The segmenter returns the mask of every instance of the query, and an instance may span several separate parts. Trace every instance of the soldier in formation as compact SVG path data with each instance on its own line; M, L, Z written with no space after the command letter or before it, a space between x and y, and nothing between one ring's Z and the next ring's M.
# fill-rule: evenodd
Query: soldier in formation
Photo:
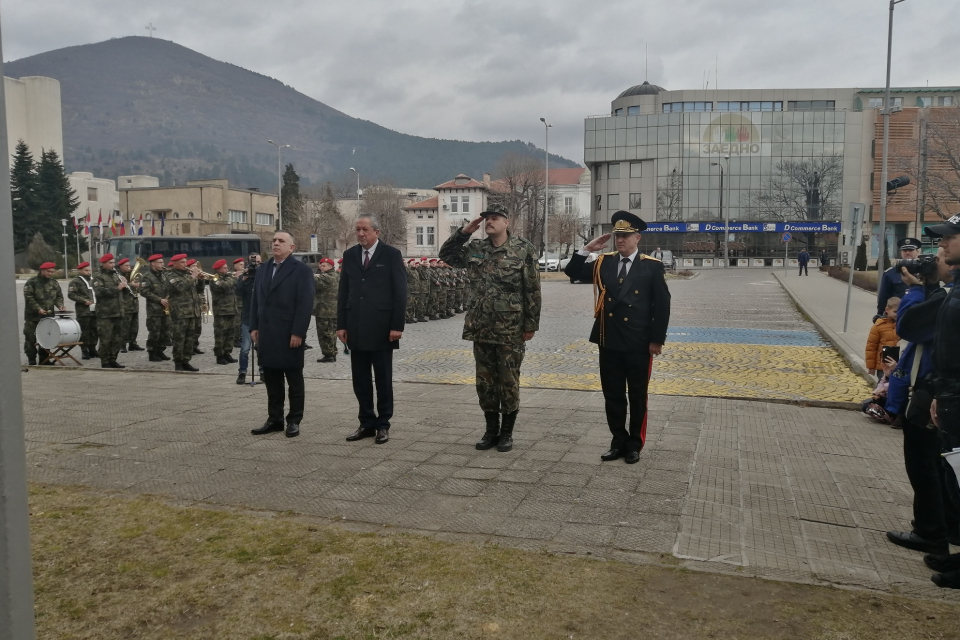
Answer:
M206 353L199 348L199 343L202 332L202 325L204 314L210 309L204 309L207 305L204 288L206 285L204 278L200 276L201 270L197 260L189 258L186 264L188 270L198 274L197 285L197 291L198 295L196 299L197 309L196 317L194 323L194 339L192 351L193 355L202 355Z
M242 296L236 296L236 301L237 305L236 314L237 319L234 338L234 347L239 349L242 344L242 324L240 320L242 313ZM233 261L233 275L236 282L246 270L246 262L244 258L238 258Z
M120 353L126 353L130 351L143 351L144 349L137 344L136 340L139 330L139 290L141 286L138 282L133 282L131 278L132 269L128 258L123 258L117 262L118 271L123 278L127 280L128 286L121 293L121 309L123 313L121 333L121 344Z
M157 362L171 360L163 351L171 340L169 306L163 258L161 254L154 254L148 258L148 271L142 275L140 293L146 300L146 309L147 317L146 322L148 334L147 343L147 349L150 362Z
M322 363L331 363L336 362L337 349L336 338L337 310L337 299L339 287L339 272L335 270L333 260L329 258L322 258L318 267L318 271L315 275L315 285L314 314L319 346L323 356L316 361Z
M76 318L81 328L81 345L82 359L86 360L98 356L96 348L98 340L95 307L96 299L94 293L90 263L83 262L77 265L78 275L68 284L68 298L74 302Z
M126 282L122 279L117 271L113 254L108 253L100 258L100 269L93 279L94 292L97 302L95 306L98 336L100 341L98 349L102 368L126 368L116 361L121 349L122 335L123 312L121 296L123 291L128 288Z
M420 295L419 258L408 258L406 266L406 273L408 293L406 315L405 322L409 324L419 322L419 318L417 315L417 305Z
M536 250L530 242L509 234L509 216L506 207L493 203L474 220L460 229L445 242L439 253L443 262L466 269L475 300L470 306L464 321L463 339L473 341L476 366L476 388L486 423L485 433L475 447L482 451L496 446L498 451L504 452L512 450L512 437L519 409L520 368L525 351L525 342L531 340L538 329L541 309L541 291ZM482 240L470 240L471 235L480 228L481 223L485 224L486 238Z
M56 267L54 262L46 262L40 265L38 276L31 278L24 284L23 293L25 304L25 309L23 330L24 340L24 350L30 365L36 365L39 353L41 363L47 358L48 352L42 348L38 350L36 338L36 328L41 319L48 317L53 317L56 310L65 311L63 295L58 282L53 277ZM51 360L44 364L54 364Z
M212 299L212 309L214 317L214 336L215 344L214 351L218 365L225 365L238 362L232 356L237 324L237 305L235 292L236 278L229 270L226 260L220 259L213 266L217 278L208 283Z
M173 348L173 358L176 371L199 371L190 363L194 350L195 335L200 309L199 294L203 284L197 271L187 270L187 254L176 254L171 260L174 270L167 272L166 283L170 313Z

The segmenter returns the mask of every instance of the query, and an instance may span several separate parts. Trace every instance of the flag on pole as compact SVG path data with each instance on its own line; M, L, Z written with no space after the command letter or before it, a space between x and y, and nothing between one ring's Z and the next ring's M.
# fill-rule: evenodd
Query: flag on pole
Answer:
M110 219L110 231L113 236L117 236L116 220L115 216L111 214Z
M155 236L156 234L155 219L151 218L151 229L150 234L151 236Z
M165 215L166 214L161 214L161 220L160 235L162 236L164 235Z
M85 235L89 236L90 234L91 219L90 214L89 208L88 207L85 222Z
M143 233L143 214L141 213L138 221L137 228L137 235L142 237Z
M74 229L75 230L75 234L78 232L79 228L76 216L72 216Z
M102 211L101 209L98 215L98 219L99 235L101 238L103 237L104 229L103 221L102 216Z

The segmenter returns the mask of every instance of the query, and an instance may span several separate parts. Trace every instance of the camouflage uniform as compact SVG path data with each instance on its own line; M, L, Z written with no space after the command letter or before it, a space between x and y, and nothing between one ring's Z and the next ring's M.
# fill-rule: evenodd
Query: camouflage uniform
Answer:
M199 352L199 344L202 331L204 313L202 308L205 300L204 288L207 284L205 280L198 277L196 289L197 294L196 299L196 307L197 315L194 322L194 328L193 353Z
M40 274L29 279L24 285L23 292L25 307L23 331L24 339L24 351L30 362L36 361L38 353L36 342L36 328L41 319L48 317L54 317L54 311L64 304L63 295L58 282L54 279L46 278ZM40 349L42 357L46 357L46 350ZM46 314L39 314L42 309Z
M167 288L164 271L155 272L150 268L141 278L141 294L146 300L146 310L147 316L146 323L148 332L147 347L148 352L152 354L159 354L163 352L170 340L170 316L159 301L168 297Z
M121 297L121 292L118 288L121 281L116 270L109 270L101 267L93 278L93 284L97 303L95 309L97 320L97 328L100 344L98 351L102 366L106 366L116 362L121 347L123 315Z
M407 287L408 291L405 323L411 323L418 322L419 318L416 315L416 301L419 294L420 285L420 281L418 272L419 268L412 267L409 263L405 266L406 271Z
M427 314L430 320L436 320L440 319L440 275L438 267L430 267L428 271L428 278L429 292L427 306Z
M214 316L214 336L215 342L214 353L217 358L225 358L230 360L236 334L235 326L238 322L235 288L236 278L231 272L209 283L212 300L212 309Z
M139 329L139 297L134 296L131 288L121 290L120 297L122 314L123 312L121 331L121 349L136 345L136 340ZM122 274L124 277L129 279L129 274Z
M173 348L172 354L174 362L178 364L189 363L192 357L195 338L196 322L199 318L199 302L197 290L197 280L193 278L189 271L174 269L166 274L166 283L170 313L170 319Z
M319 272L315 274L315 289L314 312L318 341L323 357L335 357L337 353L336 333L337 315L337 303L340 274L334 270L326 272Z
M440 251L440 258L449 264L466 268L471 288L475 293L465 316L463 339L473 341L476 364L476 386L481 408L486 412L515 413L519 408L519 388L520 370L525 348L523 333L538 330L541 307L541 289L535 247L529 242L511 235L503 245L495 248L489 239L473 240L460 229L446 241Z
M75 303L75 315L81 329L81 352L88 357L96 356L96 348L98 340L96 315L95 310L91 310L89 305L85 304L86 300L95 303L92 279L79 275L68 284L68 298Z

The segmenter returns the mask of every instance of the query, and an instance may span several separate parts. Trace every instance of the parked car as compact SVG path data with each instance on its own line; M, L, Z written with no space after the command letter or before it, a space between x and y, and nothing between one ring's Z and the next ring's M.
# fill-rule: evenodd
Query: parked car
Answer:
M565 269L571 258L565 258L559 261L558 268L561 272ZM594 252L587 255L586 262L589 263L595 261L600 254ZM591 280L578 280L574 278L570 278L570 284L576 284L578 283L583 284L591 284Z
M540 271L558 271L559 257L550 257L546 258L542 257L538 261L538 267Z

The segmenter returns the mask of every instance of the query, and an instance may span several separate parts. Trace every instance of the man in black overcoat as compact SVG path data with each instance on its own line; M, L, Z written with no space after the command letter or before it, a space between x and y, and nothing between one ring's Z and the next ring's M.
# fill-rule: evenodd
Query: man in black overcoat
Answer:
M359 243L344 252L338 292L337 337L350 349L353 387L359 404L359 428L347 438L347 442L375 436L376 444L386 443L393 413L392 350L398 349L404 326L407 295L406 271L400 251L379 240L380 223L372 214L360 214L354 228ZM374 386L370 371L375 376L377 400L374 411Z
M311 268L291 255L296 248L293 236L285 231L277 231L272 240L272 258L257 269L251 300L249 326L251 339L257 345L268 397L268 419L262 427L252 430L252 434L259 435L284 430L287 437L299 436L299 425L303 418L305 393L303 376L304 354L303 344L312 316L315 286ZM289 409L284 427L285 378L289 391Z
M571 259L564 271L570 279L592 280L598 293L595 305L595 320L589 340L599 346L599 367L608 425L612 435L610 449L600 457L605 462L623 457L628 464L637 463L645 440L647 421L647 392L653 357L660 354L666 338L670 309L670 298L662 262L638 251L640 232L646 229L646 224L637 216L625 211L618 211L612 216L613 232L594 239ZM614 235L616 251L603 254L593 263L587 265L586 258L592 252L601 250L610 239ZM626 425L628 399L630 411L629 432Z

